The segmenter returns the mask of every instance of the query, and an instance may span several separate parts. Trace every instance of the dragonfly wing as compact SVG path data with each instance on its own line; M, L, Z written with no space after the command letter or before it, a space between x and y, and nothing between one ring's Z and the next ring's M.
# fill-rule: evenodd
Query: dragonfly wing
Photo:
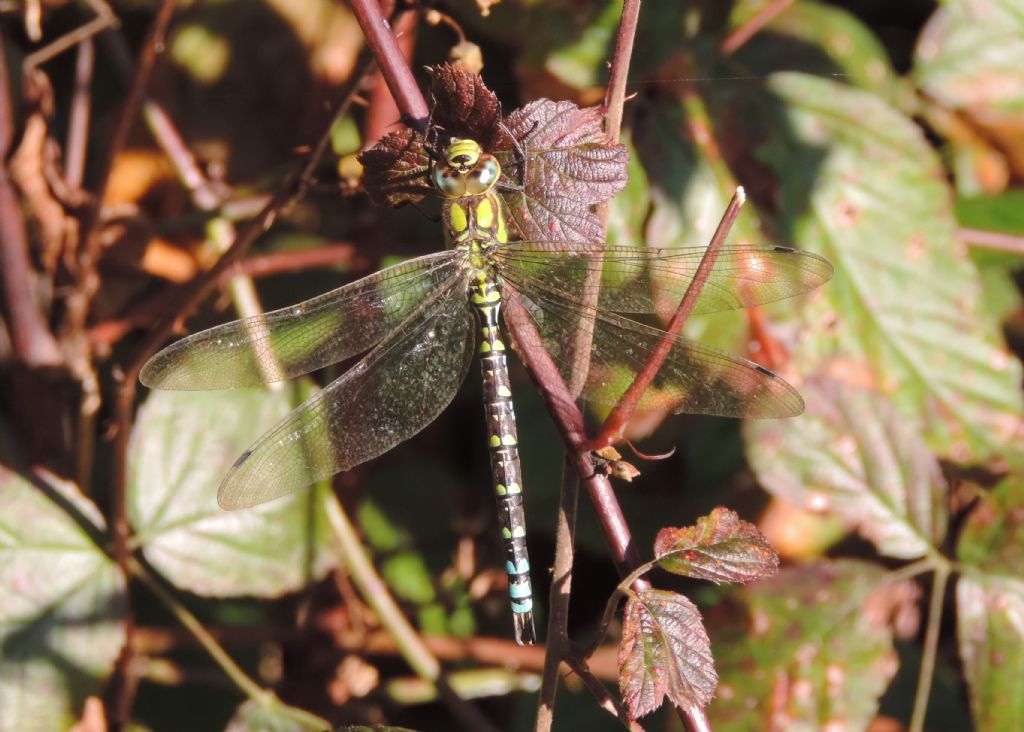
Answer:
M545 345L566 381L570 383L574 360L571 348L582 328L592 327L589 360L584 357L582 365L586 370L586 380L581 390L589 401L607 405L615 405L664 338L668 338L671 347L655 378L638 402L637 411L666 410L675 412L749 418L790 417L803 412L803 402L799 394L781 378L766 368L744 359L679 337L672 338L664 332L611 313L590 309L561 293L534 287L526 291L516 288L533 319Z
M139 379L148 387L164 389L201 390L249 386L291 378L351 357L369 349L394 329L423 299L451 277L461 264L459 254L449 251L424 256L398 264L322 295L293 306L214 327L179 340L153 356L144 366Z
M219 487L218 502L225 509L245 508L269 501L372 459L424 429L450 403L464 379L475 350L475 330L464 292L464 278L458 278L427 300L356 365L286 417L240 457Z
M623 246L561 245L561 251L555 251L553 242L512 242L497 253L503 275L521 288L536 287L571 293L581 293L592 272L601 271L598 307L612 312L672 314L686 293L706 248L652 248ZM833 269L826 259L812 253L779 246L741 245L722 247L695 306L694 314L715 312L769 303L813 290L831 278Z

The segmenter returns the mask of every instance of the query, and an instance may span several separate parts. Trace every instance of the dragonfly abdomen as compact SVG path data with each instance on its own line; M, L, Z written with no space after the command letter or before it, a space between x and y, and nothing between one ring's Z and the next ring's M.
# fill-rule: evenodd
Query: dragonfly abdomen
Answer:
M504 345L499 325L500 291L494 276L483 274L471 284L469 293L482 333L479 349L483 381L483 391L487 436L491 462L493 481L502 533L511 606L513 611L516 640L522 645L536 642L532 608L532 592L522 497L522 481L518 450L517 432Z

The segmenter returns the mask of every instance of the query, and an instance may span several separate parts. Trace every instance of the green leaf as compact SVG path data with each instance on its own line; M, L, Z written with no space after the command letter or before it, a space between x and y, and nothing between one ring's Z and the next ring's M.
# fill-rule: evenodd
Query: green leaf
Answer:
M986 574L1024 581L1024 516L1020 508L1024 503L1024 477L1018 475L1003 481L992 491L982 493L964 523L957 545L957 556L961 562Z
M904 559L922 557L942 542L947 527L946 500L947 486L936 458L918 436L920 427L895 411L887 397L828 379L815 379L801 385L807 411L800 419L753 422L746 424L748 455L761 483L774 495L809 510L832 513L857 530L883 554Z
M989 119L1003 114L1015 116L1024 111L1024 15L1018 0L949 0L938 8L920 35L915 57L915 77L923 90L949 107L965 109L971 115Z
M54 481L36 486L0 465L0 730L46 730L67 729L74 723L86 697L100 693L125 641L125 585L120 571L96 544L104 524L99 512L73 485ZM0 433L0 443L9 441L8 435Z
M941 455L962 462L981 461L993 455L1019 462L1022 443L1011 438L1021 432L1021 366L1005 349L994 317L978 310L981 280L965 249L958 245L949 189L936 156L914 124L874 96L830 81L793 73L773 75L769 86L782 104L775 134L786 135L759 150L781 178L784 214L781 223L791 229L798 246L818 251L835 265L836 275L808 314L831 327L829 334L803 344L807 353L815 349L821 359L840 351L864 371L863 378L877 385L902 412L924 427L929 445Z
M736 513L726 508L717 507L707 516L699 519L694 527L661 529L655 541L654 550L660 568L673 573L717 582L744 582L776 574L778 567L778 555L754 525L740 519Z
M781 719L787 732L814 732L825 729L865 730L877 711L879 699L898 667L888 620L892 598L901 596L894 584L886 584L886 573L878 567L863 562L843 561L783 569L776 577L737 590L730 598L746 607L746 616L731 626L715 625L715 653L722 676L716 700L708 709L716 729L759 731L776 727ZM718 617L743 617L730 607Z
M253 729L261 732L322 732L328 728L324 721L302 710L291 707L272 697L262 700L250 699L239 706L226 728L226 732L248 732Z
M658 590L645 590L629 600L624 614L623 635L618 655L620 673L619 682L622 698L632 718L643 716L658 708L667 697L672 704L682 707L706 706L714 694L717 680L708 637L697 608L685 597L676 593Z
M808 0L790 6L773 16L768 24L739 49L732 59L758 75L777 71L790 70L836 77L843 83L854 85L895 102L898 96L899 85L885 48L872 31L855 16L842 8ZM749 21L770 3L766 0L749 0L735 4L730 21L734 28Z
M302 492L251 509L228 512L217 506L217 487L237 457L294 406L287 390L273 394L258 389L240 389L213 393L193 392L152 392L140 410L129 452L129 514L147 559L178 587L206 596L246 596L275 597L298 588L322 576L335 563L322 507L329 498L325 488Z
M1024 728L1024 687L1020 684L1024 675L1024 580L1003 578L971 572L960 577L957 584L957 631L960 653L969 689L971 705L976 729L988 732L1015 732Z
M968 193L997 190L1006 186L1007 179L1024 164L1024 14L1018 0L952 0L941 4L920 34L915 57L914 76L923 93L930 119L940 128L947 128L958 189Z

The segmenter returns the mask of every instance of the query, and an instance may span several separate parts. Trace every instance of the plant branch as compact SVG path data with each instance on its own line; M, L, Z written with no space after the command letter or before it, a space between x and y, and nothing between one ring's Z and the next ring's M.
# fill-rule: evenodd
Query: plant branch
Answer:
M653 381L672 348L677 337L691 314L716 262L719 253L745 200L744 190L740 186L735 192L714 234L674 315L665 330L665 334L641 370L608 415L600 432L589 444L590 449L596 450L609 446L620 439L643 394Z
M554 706L558 686L560 661L569 653L568 620L574 556L574 546L580 477L572 467L572 458L567 454L563 463L553 568L553 581L549 597L549 614L547 634L548 651L538 701L535 732L547 732L553 724ZM626 83L628 77L640 6L639 0L625 0L616 39L605 100L605 131L612 142L619 142L623 115ZM593 331L592 324L581 327L573 345L574 367L569 383L572 394L579 393L585 380L589 359L579 357L590 352ZM583 286L584 301L596 306L600 284L600 271L596 268L588 274ZM606 201L597 208L602 228L602 239L606 231L610 205Z
M793 0L772 0L747 21L729 34L720 44L720 50L727 55L733 54L776 17L780 13L793 4Z
M440 664L407 620L392 596L386 584L376 571L354 528L340 503L332 496L328 503L328 518L337 540L343 565L361 591L364 599L375 612L382 625L396 644L401 654L420 678L435 684L439 694L452 712L468 730L490 730L495 729L475 706L463 699L451 689L443 677Z
M0 33L0 257L0 275L10 329L12 347L19 362L30 368L52 367L60 365L64 360L56 340L51 333L37 303L32 284L34 280L29 258L29 244L19 201L7 169L7 163L14 138L15 124L3 38Z
M374 58L402 115L404 123L421 132L425 130L429 114L428 106L402 53L399 45L382 13L377 0L351 0L351 5L357 20L371 49Z
M80 191L83 182L88 139L91 105L91 91L90 87L94 72L95 44L91 37L83 40L77 50L74 89L72 97L68 123L67 141L65 149L64 179L71 190Z
M83 269L90 271L95 268L100 252L101 243L99 234L101 217L101 210L116 158L123 148L143 102L145 89L152 74L158 56L165 47L165 35L176 7L174 0L162 0L151 25L137 65L135 74L100 167L98 188L94 195L94 204L83 218L81 229L81 258Z
M1018 255L1024 254L1024 235L968 228L960 228L958 232L958 238L966 242L973 247L1006 252Z
M566 654L565 661L596 699L601 707L617 718L625 727L633 732L643 732L643 727L629 716L628 712L619 700L609 693L607 688L590 670L585 659L578 654L575 649L570 649Z
M242 692L250 698L266 706L271 704L279 706L281 712L306 726L327 729L331 726L328 722L310 713L282 704L271 691L263 689L242 670L203 625L173 593L168 590L139 562L133 558L128 561L132 575L141 580L172 613L183 626L188 629L200 644Z
M929 602L929 610L921 664L921 670L915 695L913 711L907 732L922 732L924 725L936 662L940 628L946 588L950 574L948 566L938 565L935 570Z

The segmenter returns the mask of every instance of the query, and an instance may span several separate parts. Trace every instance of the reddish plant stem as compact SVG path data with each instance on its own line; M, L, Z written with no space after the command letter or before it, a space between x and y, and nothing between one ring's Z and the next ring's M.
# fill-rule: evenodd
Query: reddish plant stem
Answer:
M1019 255L1024 253L1024 235L968 228L959 228L958 233L958 238L975 247L1008 252Z
M553 567L553 581L549 596L549 615L546 639L548 644L535 724L535 732L547 732L553 725L554 707L558 686L558 672L562 659L570 656L568 622L574 559L574 544L580 476L572 469L573 456L567 454L563 469ZM605 132L611 140L617 142L620 136L626 88L640 7L640 0L625 0L616 37L605 100ZM582 390L590 360L581 354L589 354L592 346L593 328L591 323L580 328L575 338L572 352L577 355L573 372L569 380L574 394ZM601 272L596 269L588 273L582 292L586 303L596 307L599 292ZM597 208L603 230L607 228L609 205L606 201ZM624 558L629 556L628 526L626 532L617 531L618 538L625 538L626 544L617 550ZM608 497L601 487L590 488L592 498L596 494L606 501ZM622 515L620 507L614 512Z
M405 123L421 132L425 130L429 114L427 104L403 55L400 46L384 18L377 0L351 0L351 5L357 20L371 48L373 56L401 113Z
M77 50L74 88L69 117L67 142L65 152L65 162L64 179L72 191L80 191L83 180L87 147L91 105L91 91L90 86L94 72L95 43L91 37L83 40Z
M369 148L391 131L404 115L400 112L395 99L385 81L382 73L378 71L374 76L371 94L364 125L364 147ZM418 14L407 11L397 16L393 23L395 38L407 67L414 51Z
M514 292L508 291L505 312L505 321L513 335L519 352L530 375L545 401L559 430L570 447L571 458L593 501L614 561L621 576L625 576L640 564L639 555L633 542L630 530L607 477L596 472L587 447L587 438L583 417L557 367L544 347L527 311Z
M609 78L605 101L607 111L605 119L605 131L612 140L619 141L624 108L626 84L628 77L641 4L640 0L625 0L616 37L616 42L610 66Z
M666 335L659 343L642 369L607 417L600 432L588 445L590 449L595 450L609 446L621 438L625 427L635 410L640 398L651 383L674 345L674 339L678 336L689 317L707 281L718 255L745 200L745 195L742 188L737 188L716 230L672 319L666 328Z
M89 304L98 286L95 270L100 252L99 226L102 207L116 157L124 145L137 114L158 55L165 43L164 38L175 8L174 0L163 0L155 15L144 45L136 73L102 164L93 206L87 211L82 220L79 259L84 273L78 285L80 292L74 299L77 304L69 308L69 315L79 322L71 327L83 332ZM113 533L114 558L127 581L131 579L129 542L132 531L127 517L127 463L128 445L137 376L137 370L128 375L129 384L122 383L115 406L118 429L114 439L113 484L111 529ZM134 627L134 615L130 603L125 604L126 644L115 669L115 676L111 683L112 699L108 712L112 727L119 730L128 722L137 686L134 657L131 651L131 640Z
M720 45L720 50L726 55L734 53L769 23L780 13L793 4L793 0L774 0L759 11L745 23L737 28L724 39Z
M175 0L162 0L152 23L136 68L134 77L100 167L99 182L94 198L94 204L83 217L81 229L82 243L81 261L84 269L91 271L96 265L100 251L99 225L101 218L101 210L116 157L124 147L143 100L144 94L159 54L165 46L165 36L176 6Z
M14 138L15 126L3 38L0 33L0 257L0 270L13 350L19 362L29 368L50 367L60 365L63 359L59 346L49 329L37 302L32 286L34 279L30 263L28 240L17 194L7 171L7 163Z

